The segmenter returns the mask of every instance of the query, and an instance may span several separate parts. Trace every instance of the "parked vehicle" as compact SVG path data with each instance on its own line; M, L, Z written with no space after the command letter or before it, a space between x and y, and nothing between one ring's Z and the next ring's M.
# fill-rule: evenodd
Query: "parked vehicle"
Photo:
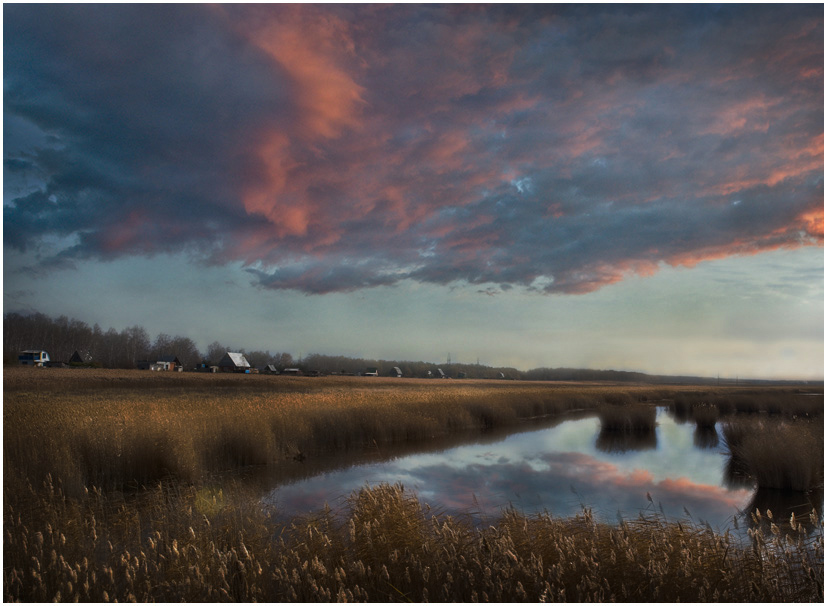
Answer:
M28 365L41 367L50 361L49 354L42 350L27 350L20 353L18 357L19 363L22 365Z

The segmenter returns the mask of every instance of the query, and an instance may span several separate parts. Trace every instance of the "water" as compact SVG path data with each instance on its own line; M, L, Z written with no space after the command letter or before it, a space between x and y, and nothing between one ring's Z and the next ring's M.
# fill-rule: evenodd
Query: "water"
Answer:
M751 505L755 491L751 485L731 481L726 474L727 457L718 431L700 435L692 423L679 424L663 409L659 409L655 433L643 438L621 440L600 434L600 422L595 416L567 421L552 427L516 433L485 443L465 444L437 452L412 454L377 463L360 464L321 474L278 487L266 498L288 517L320 510L326 503L336 508L344 497L367 485L400 482L434 510L455 515L470 515L479 523L495 519L504 508L511 506L526 513L548 512L557 517L568 517L581 512L584 506L590 508L598 519L611 522L619 516L628 519L644 512L663 514L669 519L693 519L721 531L732 526L733 518Z

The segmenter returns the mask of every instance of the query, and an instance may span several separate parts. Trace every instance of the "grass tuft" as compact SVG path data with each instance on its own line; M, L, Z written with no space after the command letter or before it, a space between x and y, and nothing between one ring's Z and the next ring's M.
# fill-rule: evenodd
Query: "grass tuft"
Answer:
M433 512L402 486L383 485L354 492L341 510L326 509L303 518L280 522L272 509L258 504L239 486L205 498L203 490L162 484L147 492L139 501L127 502L95 491L82 501L68 498L58 487L48 482L4 499L4 569L3 596L5 601L312 602L341 600L369 602L573 601L580 602L772 602L823 601L823 526L815 525L809 535L797 521L791 533L751 531L751 543L741 544L729 534L716 534L705 526L644 516L612 526L596 521L588 509L574 518L558 519L546 514L527 516L510 509L484 528Z

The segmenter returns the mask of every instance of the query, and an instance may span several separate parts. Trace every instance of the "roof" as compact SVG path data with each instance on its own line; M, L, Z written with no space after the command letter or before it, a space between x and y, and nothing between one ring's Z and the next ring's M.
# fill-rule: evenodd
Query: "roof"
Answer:
M224 366L229 365L224 363L228 358L230 363L234 366L239 367L250 367L249 363L246 359L242 353L227 352L224 356L219 363L219 366Z
M177 357L178 356L171 355L167 355L169 356L163 356L159 358L158 357L158 361L167 362L175 362L175 363L180 365L181 364Z

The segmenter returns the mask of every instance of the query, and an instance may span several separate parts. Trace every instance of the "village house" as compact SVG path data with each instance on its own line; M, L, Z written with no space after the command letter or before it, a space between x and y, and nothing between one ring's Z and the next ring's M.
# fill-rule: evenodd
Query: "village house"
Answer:
M183 370L183 366L179 359L173 355L168 356L163 356L158 359L157 363L164 363L168 364L168 370L182 372Z
M178 358L173 355L168 356L161 356L156 362L152 363L148 360L140 360L136 362L137 368L142 370L161 371L172 371L183 372L183 366Z
M221 372L248 372L251 368L249 363L243 354L232 352L226 352L217 365Z
M68 363L71 364L91 364L93 360L91 353L87 351L83 351L75 350Z

